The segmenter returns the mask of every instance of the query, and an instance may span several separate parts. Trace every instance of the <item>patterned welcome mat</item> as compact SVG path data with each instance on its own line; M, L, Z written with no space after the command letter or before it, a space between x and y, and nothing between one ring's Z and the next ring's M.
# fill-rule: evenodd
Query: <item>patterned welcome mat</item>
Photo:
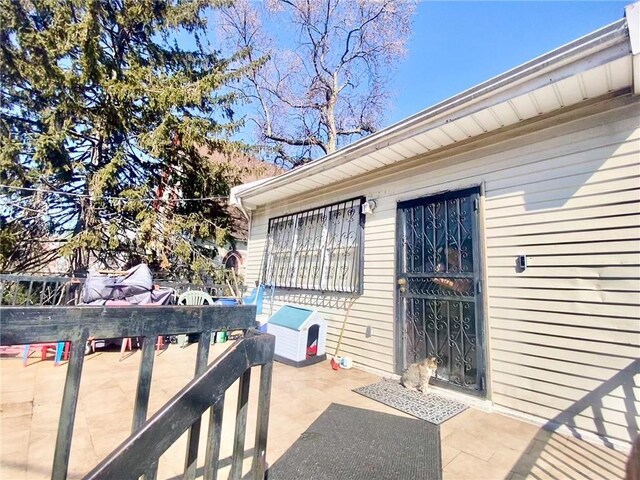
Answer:
M386 379L377 383L354 389L353 391L406 413L431 423L438 425L468 408L465 404L455 400L447 398L432 392L423 393L407 389L398 382Z

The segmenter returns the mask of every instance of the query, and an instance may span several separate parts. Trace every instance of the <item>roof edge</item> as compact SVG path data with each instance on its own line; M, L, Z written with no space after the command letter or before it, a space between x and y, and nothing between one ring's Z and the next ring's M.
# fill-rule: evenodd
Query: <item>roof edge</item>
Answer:
M299 178L322 172L336 165L349 161L349 157L353 157L364 151L375 147L379 148L391 144L390 140L401 131L406 135L407 130L416 129L444 115L449 115L506 91L528 81L544 75L550 71L575 62L593 54L629 40L629 34L626 17L619 20L531 60L440 102L377 132L303 166L257 184L247 184L246 187L234 193L234 197L240 202L253 196L281 186Z

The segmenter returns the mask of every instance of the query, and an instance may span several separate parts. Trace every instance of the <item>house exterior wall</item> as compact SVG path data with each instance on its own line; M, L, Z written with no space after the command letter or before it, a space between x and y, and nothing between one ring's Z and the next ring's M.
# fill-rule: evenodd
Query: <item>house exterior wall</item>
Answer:
M247 278L250 284L260 276L269 218L361 195L376 200L377 209L367 217L364 235L364 279L362 294L356 297L295 291L275 291L273 311L286 302L316 308L328 321L327 354L334 353L346 311L350 307L340 354L351 356L356 366L385 374L394 373L394 341L396 218L397 202L481 184L484 193L481 204L482 232L485 254L485 330L487 337L488 397L498 409L588 432L622 443L629 442L640 424L640 160L639 98L626 95L597 102L438 154L412 160L314 194L254 211L248 250ZM518 255L528 255L529 267L519 274L514 266ZM269 313L271 299L266 299L265 310Z

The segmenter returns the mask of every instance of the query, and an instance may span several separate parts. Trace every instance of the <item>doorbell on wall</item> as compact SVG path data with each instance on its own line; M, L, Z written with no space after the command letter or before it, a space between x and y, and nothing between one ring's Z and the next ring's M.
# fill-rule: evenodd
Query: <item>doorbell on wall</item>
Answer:
M526 255L519 255L517 259L517 267L519 271L525 271L528 265L528 260Z

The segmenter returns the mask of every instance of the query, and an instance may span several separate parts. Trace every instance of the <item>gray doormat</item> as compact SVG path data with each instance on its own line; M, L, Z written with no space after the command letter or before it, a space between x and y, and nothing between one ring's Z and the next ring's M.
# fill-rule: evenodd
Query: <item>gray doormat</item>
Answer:
M271 480L394 480L408 479L441 480L441 459L439 427L418 420L332 403L267 472L266 479Z
M383 380L374 384L354 389L355 392L428 422L438 425L468 408L465 404L428 391L426 394L405 388L398 382L390 380Z

